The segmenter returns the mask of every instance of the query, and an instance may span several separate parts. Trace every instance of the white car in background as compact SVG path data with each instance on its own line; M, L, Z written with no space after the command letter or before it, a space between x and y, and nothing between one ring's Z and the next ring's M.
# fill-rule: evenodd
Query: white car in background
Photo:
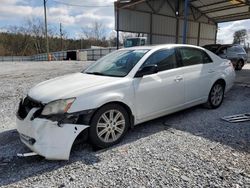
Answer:
M80 133L88 133L88 138L93 145L102 148L111 146L119 142L124 136L129 128L140 123L194 106L205 103L212 108L216 108L220 106L224 98L224 94L232 87L235 77L234 69L230 61L222 59L211 52L200 47L187 45L168 44L170 45L147 46L122 49L111 53L94 63L85 71L60 77L43 82L32 88L25 99L21 100L17 114L17 129L20 134L21 141L29 147L33 151L47 159L54 159L67 160L70 155L70 151L73 143Z

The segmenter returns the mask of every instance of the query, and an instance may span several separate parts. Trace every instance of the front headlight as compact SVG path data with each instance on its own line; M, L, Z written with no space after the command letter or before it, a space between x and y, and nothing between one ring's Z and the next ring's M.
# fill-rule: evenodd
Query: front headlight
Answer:
M68 99L63 99L51 102L46 105L45 106L41 114L44 115L45 115L62 114L67 112L75 100L75 98L72 98Z

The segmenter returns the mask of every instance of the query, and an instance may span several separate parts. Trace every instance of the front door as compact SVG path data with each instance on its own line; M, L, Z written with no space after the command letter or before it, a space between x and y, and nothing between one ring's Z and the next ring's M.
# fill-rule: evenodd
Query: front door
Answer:
M158 73L153 74L144 76L141 78L134 78L133 84L134 84L136 110L138 119L151 119L150 116L156 116L163 113L167 110L172 109L184 103L184 82L182 72L178 65L176 56L175 49L165 49L156 52L151 55L144 63L141 68L144 66L151 64L156 64L158 67Z

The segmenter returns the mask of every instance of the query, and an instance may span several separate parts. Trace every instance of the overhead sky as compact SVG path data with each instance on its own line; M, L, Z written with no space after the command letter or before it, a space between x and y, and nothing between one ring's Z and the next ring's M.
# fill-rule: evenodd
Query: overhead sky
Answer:
M113 4L114 0L47 0L47 5L48 23L51 25L59 32L59 23L62 23L63 27L68 33L68 37L73 38L78 38L81 32L81 28L91 25L95 21L102 23L107 28L110 33L114 28L114 11ZM43 5L43 0L0 0L1 3L0 8L0 31L5 31L10 26L23 24L25 20L29 19L33 17L38 17L43 19L44 14ZM218 40L223 43L231 43L233 39L233 35L234 31L245 28L250 32L250 20L241 20L243 21L230 22L219 24ZM72 6L77 5L79 6Z

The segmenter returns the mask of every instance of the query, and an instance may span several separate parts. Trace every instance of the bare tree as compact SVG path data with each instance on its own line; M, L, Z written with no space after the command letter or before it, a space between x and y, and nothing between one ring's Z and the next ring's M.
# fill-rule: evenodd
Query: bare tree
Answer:
M107 32L107 30L103 25L102 23L96 21L94 22L89 26L84 28L82 28L82 31L84 38L94 40L105 40Z

